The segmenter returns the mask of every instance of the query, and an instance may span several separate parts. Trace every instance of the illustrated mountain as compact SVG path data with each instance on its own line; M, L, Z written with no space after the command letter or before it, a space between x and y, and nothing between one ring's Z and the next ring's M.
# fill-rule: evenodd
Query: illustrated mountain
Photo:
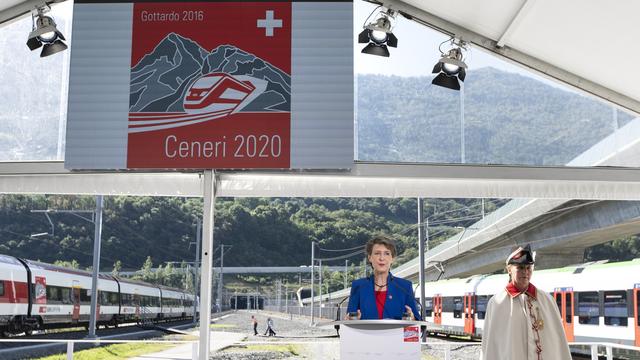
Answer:
M267 81L266 90L243 108L242 111L263 112L290 112L291 82L290 75L250 53L231 45L221 45L209 52L194 41L174 33L170 33L158 43L152 52L144 56L131 70L130 95L130 112L184 112L183 101L186 92L195 81L202 76L214 72L222 72L232 75L244 75Z

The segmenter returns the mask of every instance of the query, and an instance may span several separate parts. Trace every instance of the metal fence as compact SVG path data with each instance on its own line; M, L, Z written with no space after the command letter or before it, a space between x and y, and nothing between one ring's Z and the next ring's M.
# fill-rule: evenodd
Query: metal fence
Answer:
M318 321L331 321L344 318L346 314L346 304L340 307L340 313L338 319L338 308L335 306L314 307L314 318ZM284 313L294 315L311 317L311 307L307 306L302 307L298 306L291 306L265 305L263 310L268 311Z

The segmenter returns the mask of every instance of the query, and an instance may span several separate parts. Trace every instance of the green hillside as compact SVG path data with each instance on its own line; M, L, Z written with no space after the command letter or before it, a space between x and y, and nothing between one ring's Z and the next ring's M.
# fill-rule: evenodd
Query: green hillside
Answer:
M590 98L556 88L527 77L490 68L483 68L469 73L465 83L465 150L467 163L496 164L563 165L614 131L612 108ZM460 162L460 113L459 92L431 85L431 77L396 77L369 75L360 75L357 79L359 150L359 160L376 160L443 163ZM631 118L628 114L618 113L618 126L624 126Z
M288 266L305 265L310 262L311 241L316 241L323 249L343 249L361 246L375 233L391 234L398 239L401 259L414 257L417 253L415 248L417 209L416 199L277 199L219 199L216 204L214 239L216 245L221 243L234 246L225 255L225 266ZM124 269L139 269L149 255L156 265L168 261L192 261L195 256L195 247L189 243L195 240L196 217L201 215L201 199L134 197L106 197L105 202L101 267L108 269L119 259ZM53 234L30 238L33 233L51 232L51 227L43 214L31 213L31 209L93 209L93 197L0 195L0 253L48 262L77 260L81 267L90 267L93 242L93 225L70 214L50 214L54 226ZM445 222L430 228L435 243L458 231L454 226L469 225L481 216L479 200L462 200L438 199L430 201L427 214L446 213L432 218ZM486 211L491 211L503 201L486 202ZM318 257L334 257L335 253L318 251ZM352 261L362 261L362 255ZM454 217L464 218L456 221Z

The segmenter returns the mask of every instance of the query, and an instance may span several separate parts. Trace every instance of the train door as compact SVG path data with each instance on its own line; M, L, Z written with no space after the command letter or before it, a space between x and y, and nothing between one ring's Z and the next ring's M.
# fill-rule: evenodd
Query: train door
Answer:
M81 288L79 282L79 281L74 280L72 284L72 294L71 294L73 306L72 315L72 322L76 324L79 320L80 314L80 294Z
M559 288L554 291L554 298L559 309L567 341L575 341L574 332L573 318L574 310L574 294L572 288Z
M635 338L635 346L640 346L640 284L635 284L633 293L634 295L634 318Z
M437 324L442 324L442 298L439 294L434 296L433 301L433 311L434 323Z
M463 303L464 305L464 331L465 333L473 335L475 331L475 321L474 317L475 309L475 296L472 292L468 294L465 294Z
M133 297L134 302L135 310L136 317L140 318L141 314L140 303L141 305L141 299L140 295L136 294L134 294Z

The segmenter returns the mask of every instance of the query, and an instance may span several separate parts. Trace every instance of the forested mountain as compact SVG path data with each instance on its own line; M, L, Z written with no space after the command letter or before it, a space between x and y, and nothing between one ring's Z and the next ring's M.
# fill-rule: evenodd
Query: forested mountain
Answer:
M375 233L386 233L398 239L401 258L413 258L417 253L415 248L417 211L416 199L314 199L289 198L285 199L219 199L216 204L214 243L232 245L231 250L225 253L225 265L230 266L289 266L304 265L310 262L311 241L316 241L322 249L343 249L361 246ZM118 259L124 269L139 269L150 255L155 265L168 261L193 261L196 247L189 244L195 240L196 219L201 213L202 203L200 199L135 197L106 197L103 219L102 267L109 270ZM58 260L77 260L81 267L91 266L93 224L68 213L49 214L54 224L53 232L44 214L30 212L35 209L92 209L94 205L93 197L0 195L0 253L51 262ZM440 219L431 229L435 243L458 231L454 226L467 225L481 217L479 200L440 199L429 201L426 214L445 213L432 219ZM504 201L485 201L486 211L491 211ZM337 254L319 251L318 257L329 257ZM29 235L44 232L50 233L33 238ZM362 261L362 256L353 261Z
M563 165L629 121L632 116L619 112L615 122L612 108L595 100L545 84L531 78L490 68L483 68L468 73L465 83L464 98L465 159L467 163L498 164ZM357 80L359 160L368 160L455 163L460 161L461 143L460 92L430 85L431 77L408 77L360 75Z

